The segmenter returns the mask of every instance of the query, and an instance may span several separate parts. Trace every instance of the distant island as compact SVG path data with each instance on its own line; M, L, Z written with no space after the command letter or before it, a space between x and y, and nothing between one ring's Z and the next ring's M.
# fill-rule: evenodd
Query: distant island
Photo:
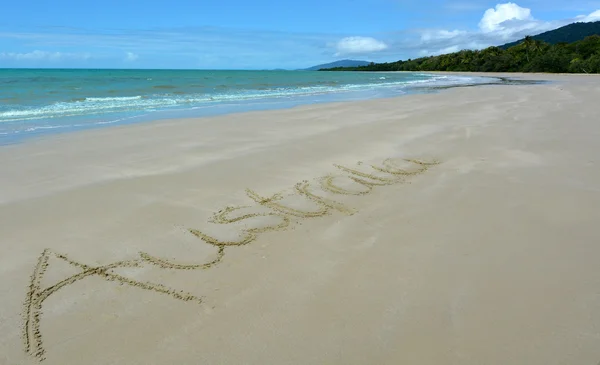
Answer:
M482 50L464 50L454 53L386 63L372 63L364 66L322 68L321 71L442 71L475 72L534 72L557 73L600 73L600 21L591 23L576 23L531 37L527 37L521 41L498 47L492 47Z
M317 71L322 69L326 69L340 67L353 67L368 66L371 62L356 60L352 60L347 59L341 60L325 64L318 65L304 69L302 70L309 71Z

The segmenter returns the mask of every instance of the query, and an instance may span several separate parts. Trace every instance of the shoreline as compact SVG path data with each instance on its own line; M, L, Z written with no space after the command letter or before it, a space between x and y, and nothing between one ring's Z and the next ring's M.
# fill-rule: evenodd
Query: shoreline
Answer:
M289 99L285 98L260 98L253 100L223 101L212 104L203 104L185 107L181 105L175 108L139 110L135 112L115 112L106 114L59 117L54 124L50 123L55 118L27 120L20 121L26 124L33 123L26 129L0 133L0 146L27 142L32 139L48 136L127 125L134 125L159 121L181 119L203 118L257 111L279 110L292 108L305 105L329 104L339 102L352 102L382 99L417 94L433 92L437 90L451 88L466 85L485 85L492 82L485 82L486 75L474 76L482 79L467 83L465 79L462 84L455 84L456 80L433 81L430 86L421 86L417 83L408 83L398 88L385 84L371 89L359 90L340 90L333 92L299 95ZM434 75L434 73L419 73L411 72L407 74L425 74ZM500 78L490 76L490 79L496 79L503 82ZM43 125L44 120L51 124ZM13 123L16 121L8 121L5 123ZM87 98L79 98L80 101Z
M95 155L101 155L102 145L115 138L120 139L123 146L130 141L141 144L144 149L150 148L144 143L144 139L153 140L156 136L156 131L164 131L171 141L178 140L178 133L186 133L186 129L193 129L200 133L206 128L219 128L223 122L229 125L225 128L233 129L237 123L252 123L263 118L284 118L290 115L309 113L317 115L321 113L352 106L360 108L368 108L378 103L389 104L397 102L417 103L423 100L434 103L436 98L445 93L451 93L464 88L460 86L447 88L435 89L430 92L424 92L398 96L354 101L345 101L296 105L288 108L250 111L195 118L158 119L153 121L110 126L105 128L93 128L77 131L44 135L27 139L21 142L4 145L0 145L0 160L17 156L17 160L21 160L23 155L30 153L35 155L44 154L39 152L48 149L53 150L60 144L72 144L75 151L80 147L91 152ZM87 182L83 185L101 183L116 178L124 178L116 173L107 179L99 177ZM512 87L516 85L498 84L485 84L481 85L469 85L465 88ZM6 197L11 195L10 191L19 190L16 186L10 186L3 191L9 191L4 196L0 195L0 204L8 201ZM66 173L72 177L66 180L70 182L79 180L75 171ZM69 160L70 150L66 149L62 151L64 160ZM71 189L80 185L67 183L58 190L66 188ZM143 175L131 174L125 178L134 178ZM547 78L538 78L531 81L548 81ZM512 76L518 78L522 74L515 74ZM101 160L92 164L105 163ZM522 87L528 87L533 85L526 84ZM107 142L97 142L103 139ZM335 127L343 127L342 124ZM96 156L102 158L105 156Z
M251 112L204 118L161 121L54 135L0 148L0 273L0 363L63 365L82 363L151 364L243 363L444 364L467 365L521 363L544 365L596 363L600 357L599 245L600 163L597 80L578 76L539 75L550 84L485 86L365 101L305 105L288 109Z
M131 140L144 139L136 135L140 132L146 133L152 140L155 130L163 130L176 139L177 132L185 133L187 128L192 128L201 133L203 127L219 127L219 123L227 123L232 124L227 128L234 128L234 123L239 120L243 123L260 119L264 116L277 118L279 113L284 116L299 113L311 113L315 114L349 106L369 107L373 103L393 103L407 98L406 104L413 100L417 103L424 99L434 102L436 97L462 89L498 87L513 87L519 85L501 84L484 84L464 87L458 86L447 88L433 89L429 92L425 92L396 96L354 101L345 101L296 105L288 108L250 111L194 118L159 119L146 122L110 126L105 128L92 128L83 130L52 134L29 138L23 141L10 144L0 145L0 162L7 155L9 159L13 156L21 156L31 148L40 149L54 149L57 143L76 143L84 149L100 151L102 147L98 145L94 146L95 140L101 138L109 140L121 133L131 136ZM522 81L547 82L560 82L565 80L564 76L550 77L553 75L543 74L538 74L529 80ZM513 74L504 74L504 77L520 79L528 74L515 73ZM105 179L86 181L85 185L105 181ZM76 182L78 178L76 173L71 172L72 179L67 180ZM492 73L487 76L500 78L502 74ZM0 196L0 204L7 201L6 197ZM78 186L80 184L65 184L70 188ZM522 87L530 87L537 86L525 83ZM10 186L8 196L16 188ZM68 159L68 154L63 152L63 158ZM121 174L115 174L107 180L117 177ZM133 173L130 177L138 176ZM450 73L458 75L462 73ZM174 131L169 131L172 127Z

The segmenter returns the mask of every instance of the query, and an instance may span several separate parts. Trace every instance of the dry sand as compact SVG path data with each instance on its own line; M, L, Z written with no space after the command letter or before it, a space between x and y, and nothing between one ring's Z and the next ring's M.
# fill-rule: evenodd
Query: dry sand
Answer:
M548 85L464 87L432 94L368 101L304 106L286 110L247 113L203 119L166 121L54 136L0 148L0 364L89 364L528 364L598 364L600 352L600 77L530 75L525 77L555 80Z

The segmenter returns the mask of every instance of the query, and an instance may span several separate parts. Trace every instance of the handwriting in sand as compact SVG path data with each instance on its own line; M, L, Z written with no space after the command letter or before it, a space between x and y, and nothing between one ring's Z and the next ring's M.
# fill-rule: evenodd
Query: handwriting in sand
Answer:
M142 251L136 259L120 261L100 266L90 266L76 261L63 254L47 249L42 252L32 274L23 310L23 335L26 352L41 361L45 359L45 351L40 325L42 317L42 307L45 300L67 286L89 277L94 276L113 282L170 296L175 299L199 303L203 300L195 295L154 283L134 280L116 273L114 269L123 268L141 267L145 265L152 265L162 269L189 270L210 269L224 259L226 247L246 245L256 240L260 234L271 231L284 230L290 226L293 218L299 219L321 217L336 212L346 215L356 214L355 210L335 200L316 194L310 182L306 180L295 184L293 194L303 197L316 204L317 210L302 210L282 204L283 195L262 196L253 190L247 189L245 194L259 206L268 208L269 212L251 213L235 216L236 211L249 208L248 206L229 206L214 214L209 222L217 224L228 224L258 217L277 217L280 223L270 226L245 229L238 241L225 241L207 234L197 229L189 229L189 232L205 242L218 248L217 257L213 261L195 265L186 265L159 258ZM340 165L334 165L343 174L332 174L316 179L321 190L331 195L364 195L369 193L377 186L384 186L404 182L406 178L422 173L440 162L409 159L402 160L412 164L413 168L408 169L399 167L392 159L386 159L379 165L370 165L370 172L365 172L363 167L352 168ZM78 269L79 273L66 278L51 286L43 288L41 282L48 267L50 258L59 259Z

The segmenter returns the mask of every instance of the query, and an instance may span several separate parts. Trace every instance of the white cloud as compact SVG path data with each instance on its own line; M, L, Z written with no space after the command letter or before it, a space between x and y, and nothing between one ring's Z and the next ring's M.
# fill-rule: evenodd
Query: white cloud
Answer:
M438 55L452 53L458 52L464 49L469 49L469 47L462 47L458 45L455 45L443 48L434 50L426 49L421 49L418 54L419 56L424 57Z
M466 31L455 30L451 31L443 30L434 30L430 31L424 31L421 35L421 40L425 42L432 40L449 39L455 38L455 37L467 34Z
M92 57L90 53L71 53L55 52L51 52L36 50L31 52L26 53L4 52L0 52L0 59L6 59L20 61L56 61L69 59L76 60L86 60Z
M576 19L581 22L589 22L600 21L600 9L586 16L585 15L579 16Z
M383 42L370 37L364 37L356 36L354 37L347 37L342 39L337 43L336 47L338 52L337 52L336 56L340 55L349 54L361 54L381 51L386 49L389 47Z
M125 61L130 62L136 61L139 57L139 55L132 52L127 52L125 57Z
M480 29L484 32L492 32L504 29L505 27L504 22L517 20L522 21L529 21L534 20L530 9L521 7L514 3L497 4L494 10L492 7L485 12L479 24Z

